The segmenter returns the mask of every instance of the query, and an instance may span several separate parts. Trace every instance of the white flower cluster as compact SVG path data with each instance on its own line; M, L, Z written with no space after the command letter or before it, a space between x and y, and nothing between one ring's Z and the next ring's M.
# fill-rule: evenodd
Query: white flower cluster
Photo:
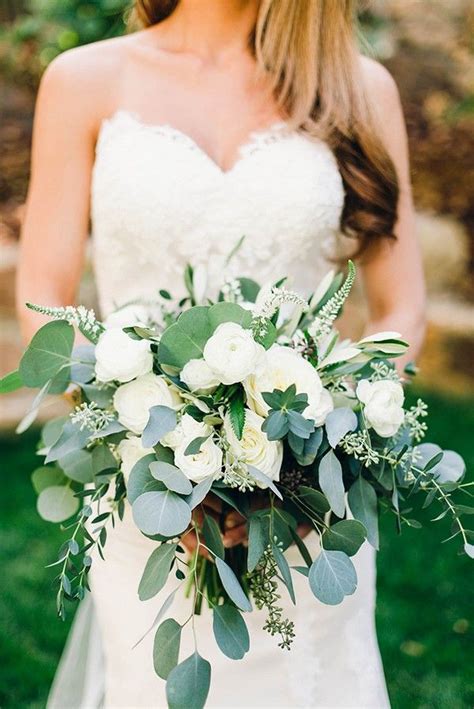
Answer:
M253 314L255 318L265 318L270 319L283 304L288 303L293 304L302 308L303 312L308 309L308 305L307 301L295 292L283 287L273 286L269 288L263 288L259 294L253 310Z
M31 303L27 303L27 307L34 311L56 320L64 320L76 327L93 341L96 342L100 334L103 330L103 326L97 319L94 310L88 309L81 305L77 307L70 306L62 307L52 307L37 305Z

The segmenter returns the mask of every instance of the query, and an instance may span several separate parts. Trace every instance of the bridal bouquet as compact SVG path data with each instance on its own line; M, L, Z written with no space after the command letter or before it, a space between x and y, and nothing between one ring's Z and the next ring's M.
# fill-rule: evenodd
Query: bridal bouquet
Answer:
M17 370L0 381L2 392L25 386L40 390L19 431L31 424L45 395L70 390L76 405L71 414L48 422L43 428L38 452L45 464L32 473L41 517L63 525L68 534L57 559L57 612L64 618L66 600L84 598L94 547L102 557L108 535L130 504L135 526L157 544L147 563L137 592L142 601L156 596L172 574L177 584L158 612L155 623L154 663L157 674L166 681L169 707L202 707L206 702L212 669L197 651L186 659L179 658L180 638L186 625L166 616L178 591L192 595L190 623L205 602L212 610L214 638L225 656L241 660L250 648L244 613L266 608L265 631L277 636L281 648L291 648L295 625L284 616L278 601L284 591L296 602L292 578L295 573L305 576L316 601L337 605L356 590L357 576L351 560L365 540L378 549L378 510L389 510L398 526L420 526L412 507L423 497L423 507L439 505L435 520L452 517L452 538L461 538L466 553L474 557L473 533L464 528L463 516L474 510L457 502L453 493L467 494L464 463L459 454L422 441L426 430L427 407L422 401L405 408L403 386L392 361L408 347L396 332L377 333L356 342L342 341L333 327L354 282L355 268L349 261L347 277L329 273L309 300L286 288L284 281L262 287L247 277L224 282L216 302L203 299L200 274L189 266L184 274L188 295L178 303L164 290L154 304L129 303L102 323L86 308L28 306L53 318L31 340ZM248 542L225 549L222 535L229 514L247 524ZM302 525L317 531L321 546L315 559L299 534ZM284 553L293 543L299 551L302 565L290 567ZM187 554L180 540L195 534L195 553ZM75 325L91 344L74 347Z

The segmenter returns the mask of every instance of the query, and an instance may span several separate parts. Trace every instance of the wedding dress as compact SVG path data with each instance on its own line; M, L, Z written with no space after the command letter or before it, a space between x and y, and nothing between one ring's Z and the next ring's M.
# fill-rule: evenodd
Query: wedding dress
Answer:
M182 275L185 264L206 265L209 284L221 284L224 274L249 276L264 284L287 274L299 292L310 292L328 268L325 257L335 245L344 197L343 183L333 154L324 142L314 141L280 123L263 132L252 134L233 167L224 172L192 139L170 126L146 124L130 112L120 111L103 123L97 146L92 189L94 264L102 315L135 298L154 298L158 288L168 289L175 297L183 296ZM251 638L250 652L242 662L223 657L215 642L207 608L196 621L199 653L212 663L212 678L207 707L252 709L263 707L389 707L374 625L375 585L375 553L366 542L354 559L359 579L358 590L338 606L323 605L312 595L306 579L295 572L296 607L292 605L285 588L281 589L283 611L295 624L296 639L290 652L278 649L276 640L263 631L264 611L245 615ZM156 545L135 529L128 506L124 521L108 534L105 562L95 557L91 573L92 592L79 611L49 699L49 709L107 707L166 707L165 683L154 674L152 658L153 632L133 649L137 641L151 625L163 601L177 584L172 576L158 597L142 603L136 592L147 558ZM178 620L188 617L190 601L179 591L168 614ZM193 653L191 633L184 632L181 660ZM245 241L227 266L226 257L243 235ZM295 549L286 551L290 564L302 564ZM307 541L316 555L319 540L314 533Z

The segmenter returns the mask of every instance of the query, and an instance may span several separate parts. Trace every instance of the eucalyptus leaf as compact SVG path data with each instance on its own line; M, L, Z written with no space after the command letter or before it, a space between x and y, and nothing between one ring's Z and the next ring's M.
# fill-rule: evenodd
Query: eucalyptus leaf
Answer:
M62 370L69 371L74 340L74 328L64 320L57 320L48 323L39 329L33 337L20 362L19 370L20 376L25 386L32 387L41 387L49 380L53 378Z
M322 543L324 548L328 550L335 550L344 552L349 556L355 555L365 540L367 535L366 529L362 523L356 520L343 520L331 526L326 530L322 536Z
M183 499L173 492L167 490L146 492L140 495L135 501L132 506L133 519L138 527L144 534L151 535L159 534L168 537L173 537L178 535L186 529L191 520L191 510L189 506Z
M179 664L172 670L168 676L166 691L168 705L168 709L202 709L205 705L209 691L211 674L211 667L208 661L204 659L196 652Z
M138 591L139 598L143 601L154 597L164 586L168 577L173 560L174 560L177 547L177 543L163 543L153 551L148 560L141 578Z
M253 514L249 520L248 546L247 569L250 573L255 569L262 556L266 546L263 527L261 519Z
M174 600L175 595L179 588L179 586L168 595L160 608L151 626L139 639L132 648L133 649L139 645L144 639L157 625L171 606Z
M250 328L252 320L252 315L250 311L243 308L239 305L235 303L225 302L220 302L210 306L208 314L212 332L221 324L227 322L233 322L238 324L247 329Z
M150 448L154 446L168 433L174 430L177 424L177 419L175 410L166 406L158 405L150 408L149 413L149 418L142 435L142 443L144 448Z
M175 620L170 617L161 623L156 632L154 640L153 653L154 668L157 675L163 679L167 679L170 673L178 664L181 635L182 626Z
M92 453L92 464L93 474L96 475L100 473L112 472L118 469L118 463L110 448L107 444L103 443L93 448Z
M54 444L50 447L45 460L46 463L53 462L62 458L69 453L79 451L85 447L91 434L89 430L85 429L81 429L79 425L69 420L64 424L61 434Z
M309 439L311 434L315 429L315 424L313 420L307 419L300 413L291 409L287 414L289 429L294 435L304 439Z
M326 497L319 491L307 486L300 486L298 489L299 496L304 503L310 506L313 510L319 514L325 514L331 509L330 505Z
M223 560L218 557L215 560L217 570L223 586L230 599L234 602L237 607L244 611L252 611L252 607L250 602L243 590L234 572Z
M76 451L72 451L59 459L58 464L64 472L67 477L77 482L85 484L93 481L93 475L92 454L86 450L82 449Z
M195 455L199 453L203 444L209 439L209 434L205 436L201 436L194 439L189 443L184 452L185 455Z
M200 504L205 498L209 492L211 488L213 481L212 476L208 476L210 477L206 478L193 487L191 494L186 497L186 501L192 510Z
M37 494L39 494L46 488L54 486L62 486L68 481L61 469L57 467L44 466L36 469L32 474L32 484Z
M335 448L344 436L349 432L356 430L358 423L356 414L348 407L339 407L341 408L336 408L327 415L325 424L328 440L332 448Z
M88 401L96 403L99 407L104 409L109 407L112 403L113 395L117 388L111 385L97 386L93 384L84 383L81 384L81 388L85 395Z
M273 482L268 476L258 469L253 466L248 465L248 470L250 475L257 481L261 483L265 486L272 490L272 491L279 499L284 500L281 493Z
M267 438L271 441L283 439L290 429L290 427L287 415L284 411L278 410L278 411L272 409L262 425L262 431L266 432Z
M19 370L15 370L3 376L0 380L0 394L5 394L10 393L19 389L24 386Z
M16 434L21 434L27 430L37 418L41 405L45 397L49 392L51 386L52 380L48 380L35 397L28 412L19 423L15 430Z
M322 427L318 427L311 434L308 439L303 439L303 447L301 453L295 453L295 458L300 465L304 467L311 465L315 460L323 439L323 432Z
M192 485L190 481L179 468L169 463L158 461L150 463L150 472L155 479L161 481L170 490L177 493L185 495L190 495L192 492Z
M229 604L219 606L215 606L213 610L213 630L216 641L222 653L231 659L238 660L242 659L249 649L250 645L250 637L244 620L238 609Z
M212 327L209 317L209 306L195 306L183 312L175 323L166 329L161 336L158 353L158 358L161 364L171 366L181 370L190 359L201 359L205 345L212 333Z
M284 555L277 545L272 544L272 552L286 587L287 587L291 599L294 605L296 602L291 573L288 563Z
M355 569L349 557L344 553L340 551L326 551L323 549L312 565L309 572L309 585L314 595L322 602L328 605L336 605L342 602L345 596L351 595L355 592L357 585L357 577Z
M245 410L243 393L240 388L235 395L231 399L229 403L229 415L233 431L239 441L242 437L245 424Z
M37 501L37 509L40 516L47 521L55 523L60 523L70 518L79 509L79 501L74 495L73 491L68 485L46 487L39 494Z
M373 486L360 475L349 490L348 497L348 501L350 509L354 518L362 523L367 531L367 538L370 543L375 549L379 549L378 517L377 496Z
M162 490L162 486L154 479L150 471L150 464L156 461L156 456L152 453L144 456L137 461L131 470L127 484L127 496L129 503L133 505L135 501L145 490L150 491L150 482L156 491Z
M216 556L224 559L225 555L225 551L221 532L219 526L212 516L205 514L202 529L204 538L206 545L214 554Z
M332 510L337 516L343 518L345 511L345 492L342 475L342 467L336 456L331 449L321 460L319 466L319 483L322 491L328 500Z
M66 416L62 416L46 422L43 427L41 433L41 444L46 448L50 448L59 438L63 430L64 426L70 419Z

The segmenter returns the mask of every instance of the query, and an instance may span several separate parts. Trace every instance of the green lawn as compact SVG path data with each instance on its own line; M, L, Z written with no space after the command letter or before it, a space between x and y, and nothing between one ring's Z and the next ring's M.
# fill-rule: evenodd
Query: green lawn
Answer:
M448 524L442 522L420 530L406 530L401 540L396 536L391 516L382 519L382 549L379 555L378 631L393 708L467 709L474 703L474 683L472 675L473 641L472 596L473 578L471 561L456 554L456 540L440 547L440 541L449 534ZM55 618L54 595L51 585L55 570L43 568L54 559L62 537L57 528L41 521L35 513L35 496L30 485L29 474L37 462L34 451L37 433L33 432L19 438L4 434L0 437L2 486L4 491L0 498L0 565L2 572L0 604L0 705L4 708L42 707L69 627ZM448 400L438 396L424 396L431 409L430 439L457 450L467 458L470 470L474 469L474 453L471 442L474 429L474 408L472 400Z

